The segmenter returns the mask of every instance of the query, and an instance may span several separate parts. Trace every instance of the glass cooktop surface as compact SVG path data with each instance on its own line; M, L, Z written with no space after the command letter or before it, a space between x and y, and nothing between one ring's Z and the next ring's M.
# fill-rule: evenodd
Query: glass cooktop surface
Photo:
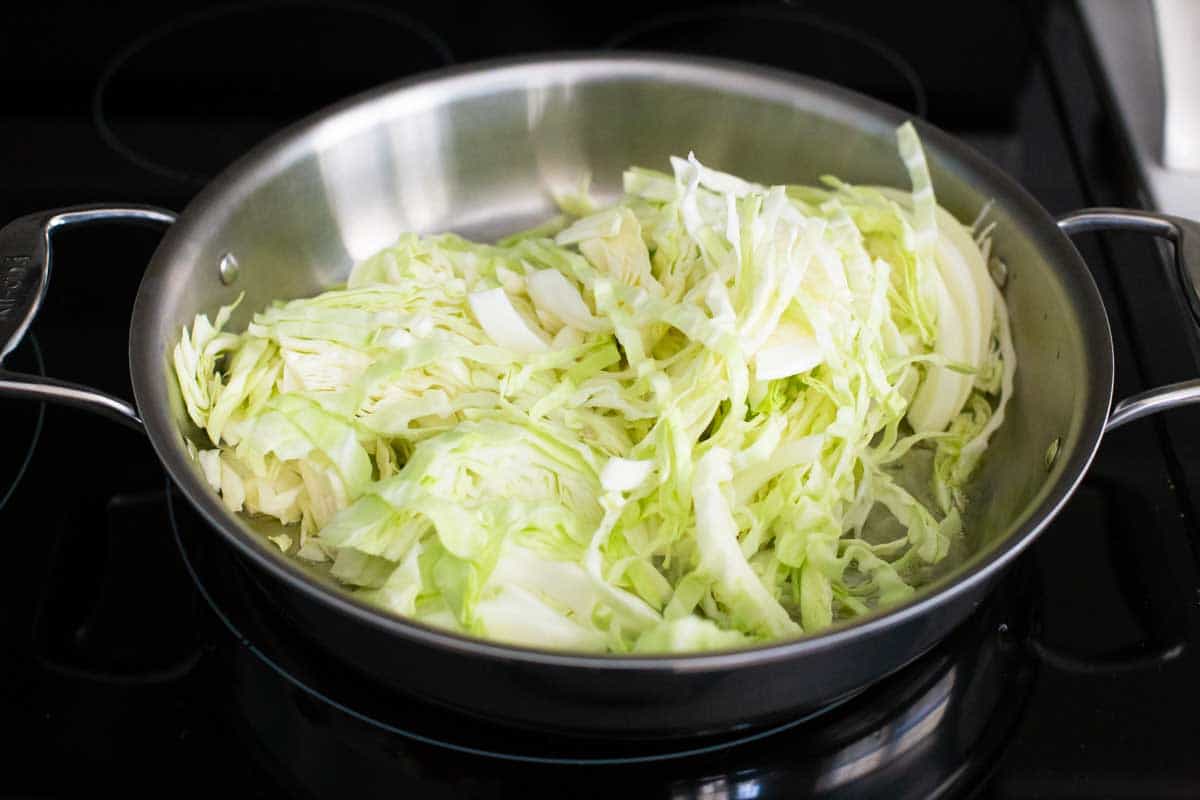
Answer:
M1200 488L1200 411L1179 411L1128 425L1108 435L1076 495L967 622L919 661L838 706L768 728L674 742L603 741L506 729L373 688L309 647L259 595L254 580L171 488L147 441L136 433L69 409L3 401L6 435L0 451L0 521L9 561L0 593L0 711L10 732L0 796L236 791L247 796L584 797L754 798L781 796L1171 797L1200 796L1200 587L1196 507ZM182 209L204 183L260 138L342 96L440 66L537 51L609 48L682 51L742 59L820 77L883 99L960 136L1021 182L1053 215L1089 205L1137 205L1140 196L1103 83L1073 5L933 3L918 14L907 6L830 2L708 6L697 4L448 3L261 3L215 8L197 2L109 7L49 3L3 13L0 219L81 202L124 199ZM128 397L128 319L139 281L160 233L112 226L64 232L55 239L55 272L44 310L9 366L85 383ZM1170 287L1156 243L1130 235L1093 235L1077 240L1104 296L1114 330L1118 397L1198 374L1197 338Z

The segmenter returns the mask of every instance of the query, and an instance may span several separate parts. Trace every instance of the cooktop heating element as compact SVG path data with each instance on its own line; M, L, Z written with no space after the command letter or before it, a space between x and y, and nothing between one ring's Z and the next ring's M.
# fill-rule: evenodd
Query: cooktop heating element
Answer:
M98 133L111 148L144 169L198 188L226 165L275 130L325 106L380 84L451 63L451 52L441 38L400 11L370 5L325 3L261 4L216 7L174 19L131 42L107 64L94 89L91 108Z
M805 74L860 91L923 117L928 109L928 99L919 75L905 57L879 38L867 32L820 15L785 8L753 7L716 7L665 14L644 20L608 39L607 46L624 49L681 52L742 60Z

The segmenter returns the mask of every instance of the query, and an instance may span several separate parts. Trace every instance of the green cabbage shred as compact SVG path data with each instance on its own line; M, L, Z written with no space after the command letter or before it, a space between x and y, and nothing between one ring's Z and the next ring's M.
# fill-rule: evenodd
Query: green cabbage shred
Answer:
M451 235L408 235L355 267L344 286L258 311L243 334L226 333L232 305L184 330L172 358L183 402L205 445L191 448L200 470L230 511L272 517L289 528L271 541L295 557L324 563L333 576L370 602L431 626L537 648L630 653L736 648L813 632L907 597L961 535L967 483L1004 415L1016 365L1004 300L984 264L989 244L938 206L917 132L907 123L897 133L912 192L826 181L824 186L761 186L705 167L693 157L671 159L672 173L630 168L619 205L599 209L581 187L552 222L489 246ZM904 467L924 463L920 488L903 479Z

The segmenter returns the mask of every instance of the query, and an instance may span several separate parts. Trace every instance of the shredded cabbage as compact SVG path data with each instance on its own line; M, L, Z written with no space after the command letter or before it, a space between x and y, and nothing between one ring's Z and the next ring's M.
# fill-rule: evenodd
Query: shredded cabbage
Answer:
M332 575L373 603L430 625L526 646L621 653L731 648L812 632L907 597L962 533L965 487L1005 413L1016 363L1004 300L985 267L988 243L938 206L916 131L908 124L898 130L899 150L913 182L911 192L825 181L825 187L758 185L704 166L693 157L672 159L672 174L632 167L619 205L599 210L583 192L552 222L488 246L450 235L407 236L355 267L345 286L259 311L242 334L225 333L232 305L184 330L173 359L186 412L208 444L192 450L202 473L230 510L268 516L296 529L270 540L291 555L325 564ZM906 469L923 464L922 488L903 478Z

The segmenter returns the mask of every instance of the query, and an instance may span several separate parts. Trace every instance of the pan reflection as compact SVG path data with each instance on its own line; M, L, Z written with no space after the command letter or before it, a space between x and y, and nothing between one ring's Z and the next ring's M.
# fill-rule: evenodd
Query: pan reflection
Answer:
M636 786L636 792L676 798L751 798L801 795L823 797L952 795L978 783L999 757L1021 717L1034 670L1024 640L1039 612L1029 593L1029 570L1019 564L986 603L949 639L913 663L840 706L809 719L787 722L772 729L688 740L613 741L511 729L392 694L351 675L306 643L255 587L247 572L203 531L202 524L175 501L176 536L197 583L220 618L217 634L245 737L253 742L261 762L294 787L318 794L346 790L346 775L371 776L353 790L368 797L410 791L417 796L507 794L519 788L522 795L609 796Z

